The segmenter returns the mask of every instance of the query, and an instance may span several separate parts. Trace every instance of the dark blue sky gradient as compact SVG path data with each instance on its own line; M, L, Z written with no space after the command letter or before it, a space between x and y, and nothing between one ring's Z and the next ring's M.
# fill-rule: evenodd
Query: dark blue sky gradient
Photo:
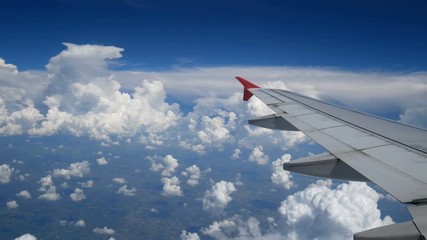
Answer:
M427 70L427 2L422 0L406 1L385 0L381 1L239 1L150 1L126 0L120 1L106 0L102 1L64 0L32 1L17 0L4 2L0 10L0 56L10 63L18 65L21 69L43 69L48 60L64 48L60 43L64 42L112 45L125 48L123 62L127 64L124 68L159 69L167 69L175 65L201 66L252 65L328 66L349 69L380 69L404 71Z

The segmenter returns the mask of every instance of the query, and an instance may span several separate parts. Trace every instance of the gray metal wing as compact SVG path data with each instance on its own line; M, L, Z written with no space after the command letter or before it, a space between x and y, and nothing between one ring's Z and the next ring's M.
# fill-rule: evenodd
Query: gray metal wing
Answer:
M245 96L244 100L248 100L253 94L273 110L275 114L249 121L250 124L268 128L292 131L299 130L326 149L328 153L295 160L284 164L284 169L309 175L350 180L365 181L371 181L389 193L401 202L409 205L408 209L413 217L413 222L379 228L356 234L354 239L390 239L390 233L399 231L398 239L423 239L427 234L427 195L427 131L422 129L387 120L359 112L340 107L285 90L261 88L242 78L236 77L245 87ZM401 238L406 236L410 238Z

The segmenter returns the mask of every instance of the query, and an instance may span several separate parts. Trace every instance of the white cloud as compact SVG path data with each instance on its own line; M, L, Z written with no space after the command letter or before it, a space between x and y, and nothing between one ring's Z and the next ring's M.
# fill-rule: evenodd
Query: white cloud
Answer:
M392 219L388 215L381 220L381 214L377 204L380 195L377 193L365 183L361 183L353 182L340 184L333 190L331 180L325 181L319 180L315 184L311 184L305 189L287 197L281 204L279 211L283 218L286 225L288 239L340 239L352 239L353 234L360 231L393 223Z
M157 172L162 169L164 168L163 164L159 163L152 162L152 163L149 169L150 171Z
M411 108L407 109L401 114L399 116L402 123L408 124L421 127L427 129L427 121L426 123L427 115L427 107L414 107L416 108Z
M114 230L109 228L105 226L102 228L97 228L93 229L93 232L98 234L107 235L111 235L115 234L115 231Z
M182 196L183 194L183 193L180 186L179 187L180 182L178 178L175 176L171 177L166 177L162 178L162 182L164 183L162 194L164 196Z
M236 160L240 158L241 150L238 148L236 148L233 152L232 157L231 155L231 159L232 159Z
M87 161L83 161L81 162L71 163L68 169L54 169L53 174L56 177L63 177L67 179L69 179L73 177L77 177L81 178L82 177L86 174L90 172L89 162Z
M31 195L27 190L22 190L22 191L16 194L16 196L17 196L27 199L31 199L32 196Z
M78 184L83 188L92 188L94 184L93 180L89 180L85 182L79 182Z
M52 185L46 190L46 192L38 197L38 199L41 199L51 201L55 201L61 199L61 198L60 194L56 192L56 187Z
M86 197L83 190L79 188L75 188L74 192L70 194L70 198L75 202L79 202L85 199L86 199Z
M6 204L9 209L14 209L19 207L19 206L16 201L8 201Z
M216 183L215 183L210 190L205 191L204 197L202 201L203 203L203 209L206 210L214 212L220 212L224 210L224 209L232 199L233 198L229 195L232 193L237 190L232 182L221 181Z
M56 188L53 183L51 175L47 175L47 176L42 178L37 182L41 184L41 186L39 189L40 192L44 192L43 194L38 197L38 199L48 200L49 201L55 201L60 199L62 197L56 192Z
M15 134L28 133L34 135L50 135L62 132L70 133L76 136L86 135L99 140L110 142L112 136L134 136L138 134L149 134L163 131L172 126L180 119L179 107L175 104L167 104L165 100L166 96L163 85L160 81L138 81L138 86L133 87L131 93L122 92L120 84L108 68L108 60L119 58L123 49L111 46L87 45L78 45L66 43L67 49L51 59L47 65L47 72L43 74L44 79L48 79L48 85L45 89L46 81L42 81L41 87L31 84L38 94L42 93L46 97L44 103L48 108L47 114L43 115L30 104L13 111L7 108L2 113L5 124L0 124L0 134ZM25 88L19 84L8 84L17 86L7 88L3 87L0 92L14 91L17 97L6 99L20 100L29 95L27 91L31 91L30 84ZM11 82L18 78L16 68L12 69L11 65L1 64L0 69L0 76L4 76ZM42 77L35 74L30 74L35 78L39 79ZM1 69L8 73L2 74Z
M230 218L220 221L215 221L209 226L201 230L202 233L215 239L225 239L248 240L254 240L261 239L272 240L276 240L287 239L285 236L281 235L280 231L270 229L265 233L263 234L260 226L261 224L259 220L253 217L249 217L249 219L245 221L238 214ZM267 218L268 224L271 224L271 218Z
M37 182L42 186L39 189L40 192L44 192L43 194L38 197L38 199L41 199L49 201L56 201L62 198L60 194L56 192L56 188L52 180L52 176L50 175L45 176L47 177L39 178L41 179Z
M124 185L118 189L117 194L121 194L125 196L134 196L136 191L136 189L134 188L127 188L127 185Z
M82 219L81 219L74 223L75 226L80 227L85 227L85 225L86 225L84 220Z
M112 181L120 184L124 184L128 182L123 178L113 178Z
M289 162L291 158L291 154L283 154L282 157L272 162L272 166L273 172L271 176L271 179L273 183L281 186L286 189L290 189L293 185L294 187L294 183L291 179L292 177L290 173L290 172L283 170L283 163L288 162Z
M249 161L251 162L255 162L260 165L264 165L268 163L269 159L268 154L267 156L264 152L263 154L263 146L259 145L257 146L255 146L253 150L249 156Z
M230 132L227 128L226 125L224 118L223 118L219 116L211 118L207 116L202 116L201 120L202 130L199 131L198 134L199 139L204 143L210 144L214 144L216 143L220 145L231 137ZM233 120L235 117L235 115L233 115ZM231 113L229 114L233 114L235 113Z
M40 183L42 187L38 190L41 191L46 191L46 189L45 188L50 186L54 184L53 183L51 175L50 174L45 177L42 178L37 182Z
M226 239L228 238L224 232L229 232L230 230L234 230L237 224L236 223L233 219L225 219L227 220L213 222L209 227L205 228L202 229L202 233L216 239Z
M242 181L241 180L241 173L237 173L235 179L234 184L238 186L240 186L244 185Z
M0 59L0 69L12 72L13 73L18 73L17 67L15 65L11 64L6 64L5 60L1 58Z
M164 168L162 172L162 176L171 176L171 174L175 172L175 169L179 166L178 161L179 160L175 159L172 155L168 155L163 158Z
M25 133L25 129L27 129L36 126L37 123L43 119L43 117L38 110L31 106L25 106L18 110L12 112L12 111L8 109L7 102L2 98L0 98L0 135L17 135ZM32 102L28 104L32 104Z
M7 164L3 164L1 165L0 166L0 182L1 184L5 184L10 182L10 179L14 171L14 168L12 168Z
M239 148L252 149L257 143L246 135L257 136L256 141L269 142L283 147L290 147L306 140L303 134L296 132L289 133L249 127L244 127L244 121L255 115L262 115L269 112L268 108L254 97L247 104L241 100L242 90L240 84L229 77L239 73L262 86L288 89L314 97L339 99L343 104L375 113L376 109L392 110L401 109L401 121L425 126L418 116L423 116L427 105L424 100L427 95L427 73L355 72L328 68L288 67L207 67L155 72L141 71L116 71L108 68L110 61L121 57L122 48L111 46L89 45L77 45L67 43L65 50L50 59L46 71L33 71L19 72L16 66L7 63L1 58L0 71L0 94L5 97L0 100L0 135L19 134L43 135L62 134L71 134L77 136L87 136L108 143L138 139L148 148L177 143L183 148L202 154L213 149L222 149L225 144L238 144ZM166 92L185 101L196 103L192 112L183 117L177 104L166 103ZM47 111L35 107L45 103Z
M373 112L377 109L393 110L401 109L402 121L414 123L412 115L422 113L426 107L427 85L425 72L405 73L375 72L371 71L358 72L316 67L213 67L178 69L167 71L116 71L108 68L110 61L121 57L122 48L111 46L89 45L78 45L66 43L66 49L50 59L45 71L33 71L19 72L14 64L7 64L1 58L0 71L0 95L5 96L0 103L0 135L16 134L49 135L63 133L94 138L107 143L111 143L118 140L131 141L133 137L140 139L149 147L177 142L188 149L202 153L208 151L210 146L220 148L226 143L239 141L240 147L252 148L251 140L242 140L245 134L255 134L252 130L245 133L238 131L243 121L254 115L266 114L269 110L253 97L248 104L241 102L241 85L229 77L239 73L262 86L289 89L314 97L338 99L346 105ZM306 139L299 133L276 133L270 137L265 130L260 130L256 132L264 139L278 141L288 147ZM184 117L176 104L166 103L166 92L189 102L195 101L196 105L192 112ZM46 106L47 111L35 108L41 104L40 98ZM164 131L168 129L181 134L172 134ZM184 127L190 131L182 134ZM421 125L423 121L417 120L416 124Z
M189 179L187 180L187 184L193 186L197 185L199 184L199 180L201 176L201 173L199 167L195 165L193 165L191 166L186 168L184 174L185 176L189 175Z
M28 233L26 234L25 234L17 238L14 239L16 240L36 240L38 239L34 236Z
M193 233L185 231L182 231L181 236L181 240L200 240L200 238L197 233Z
M264 235L263 237L260 228L260 223L257 218L251 217L246 221L244 221L239 218L238 220L239 226L239 238L242 239L259 239L262 237L266 239L277 239L277 235L276 234L272 235Z
M103 157L96 159L97 163L100 165L104 165L108 164L108 161Z

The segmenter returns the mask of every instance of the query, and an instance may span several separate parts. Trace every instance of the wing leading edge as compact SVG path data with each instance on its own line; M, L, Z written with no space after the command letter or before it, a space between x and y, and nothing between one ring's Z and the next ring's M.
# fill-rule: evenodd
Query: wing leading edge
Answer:
M291 131L301 131L313 140L324 147L328 153L307 157L289 162L282 165L285 170L323 177L359 181L371 181L389 193L403 203L408 204L408 209L413 217L413 221L378 228L355 234L354 239L424 239L427 234L427 134L426 130L391 121L337 106L285 90L262 88L240 77L236 77L244 87L244 101L247 101L254 95L262 101L276 113L253 120L249 120L249 124L272 129Z

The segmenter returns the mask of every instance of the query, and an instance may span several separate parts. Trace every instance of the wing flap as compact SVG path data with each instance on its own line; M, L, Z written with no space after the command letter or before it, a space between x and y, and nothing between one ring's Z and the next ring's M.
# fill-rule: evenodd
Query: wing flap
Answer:
M299 131L299 129L294 126L284 118L279 115L273 114L262 117L254 119L248 121L249 124L270 129L284 130L287 131Z
M368 179L339 159L338 159L333 155L329 153L324 153L294 160L283 164L283 169L289 171L315 176L337 179L345 180L358 181L369 181Z

